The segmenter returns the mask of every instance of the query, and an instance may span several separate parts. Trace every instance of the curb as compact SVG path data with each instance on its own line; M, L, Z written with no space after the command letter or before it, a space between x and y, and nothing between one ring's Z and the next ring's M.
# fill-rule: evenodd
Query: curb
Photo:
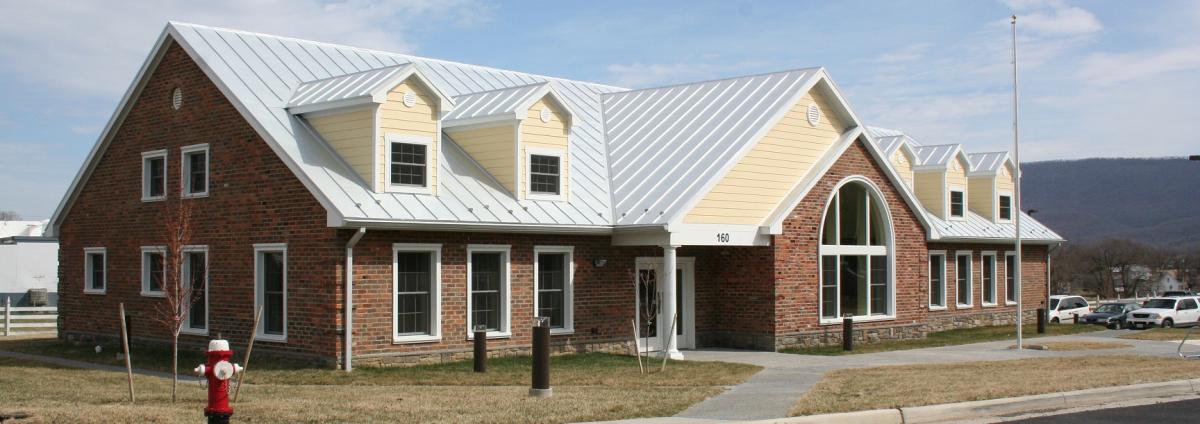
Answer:
M751 423L802 424L829 423L836 424L916 424L954 422L972 419L1007 417L1022 414L1053 411L1065 409L1103 405L1135 398L1148 399L1200 394L1200 380L1178 380L1168 382L1150 383L998 399L892 409L887 409L815 415L755 421ZM1142 393L1152 393L1147 396Z

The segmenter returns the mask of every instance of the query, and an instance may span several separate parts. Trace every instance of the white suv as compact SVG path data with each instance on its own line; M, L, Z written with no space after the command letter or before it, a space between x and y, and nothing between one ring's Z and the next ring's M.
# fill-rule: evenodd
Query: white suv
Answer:
M1056 323L1072 321L1076 313L1081 318L1090 312L1088 303L1082 296L1062 295L1054 295L1050 297L1049 313L1048 314L1049 322Z
M1200 303L1196 297L1172 297L1170 298L1153 298L1145 302L1143 307L1131 313L1127 319L1128 325L1134 328L1149 328L1157 326L1168 327L1195 325L1200 318Z

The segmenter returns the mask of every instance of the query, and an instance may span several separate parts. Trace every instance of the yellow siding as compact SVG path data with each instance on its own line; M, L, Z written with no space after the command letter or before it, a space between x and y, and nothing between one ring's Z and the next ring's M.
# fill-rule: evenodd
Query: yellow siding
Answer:
M564 112L552 101L548 101L544 98L534 104L527 112L527 117L520 124L521 151L518 159L520 174L520 198L525 198L527 193L527 172L526 161L528 149L550 149L562 151L561 168L562 193L565 197L569 191L569 173L570 169L568 150L568 129ZM539 116L542 109L548 109L552 112L549 122L543 122Z
M386 137L389 133L411 136L426 137L432 141L428 157L430 165L429 187L436 194L439 148L440 140L438 126L437 98L413 78L409 78L389 91L386 102L380 106L378 151L379 157L378 182L377 191L385 190L388 180L389 159L387 156L388 148ZM413 107L404 106L403 95L411 91L416 94L416 100Z
M891 159L891 163L909 189L912 190L914 182L914 176L911 162L902 150L898 149L893 155Z
M970 210L989 220L994 220L994 204L997 200L993 191L993 185L994 177L990 176L969 177L968 194L968 206Z
M513 123L504 123L497 126L464 130L454 129L446 129L447 134L510 192L514 192L516 159L515 154L515 129Z
M372 184L372 158L374 147L371 142L374 126L374 119L375 107L365 107L341 113L305 118L309 123L325 140L353 169L368 185Z
M947 196L943 182L944 173L939 171L925 172L915 173L914 179L915 193L918 199L927 211L945 220L945 210L944 206Z
M966 173L969 168L969 164L960 157L956 155L950 162L946 176L947 193L951 190L960 190L964 191L964 202L966 202L964 211L969 210L971 206L968 179ZM947 203L949 198L947 194Z
M785 115L718 183L684 218L684 223L735 224L760 225L839 137L845 128L836 116L830 102L810 91L794 105ZM807 122L807 107L815 102L821 110L821 119L815 127Z
M998 194L1008 193L1010 195L1015 192L1015 182L1012 175L1007 166L1002 166L998 173L996 184Z

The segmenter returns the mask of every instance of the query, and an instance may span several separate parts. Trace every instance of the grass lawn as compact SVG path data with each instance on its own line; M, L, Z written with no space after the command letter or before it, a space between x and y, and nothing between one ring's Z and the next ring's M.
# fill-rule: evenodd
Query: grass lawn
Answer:
M491 359L488 374L473 374L470 361L401 368L359 368L350 374L330 369L294 368L298 364L279 363L272 359L254 358L234 418L251 422L519 422L544 423L603 420L672 415L753 375L760 367L738 364L686 361L669 363L666 372L644 375L638 372L635 358L603 353L553 356L551 376L555 395L547 399L532 399L527 396L531 360L526 356ZM41 364L0 358L0 413L29 412L47 422L196 422L206 395L197 383L181 383L181 402L169 403L169 380L135 376L138 406L125 404L125 376L121 373L67 369ZM89 348L76 348L50 339L0 343L0 350L20 351L121 365L110 350L98 355ZM169 355L151 350L132 353L135 366L152 369L169 368ZM197 352L180 353L180 369L190 369L201 359Z
M993 341L1015 339L1016 333L1015 325L995 326L951 330L930 333L923 339L889 341L867 344L855 342L853 352L843 352L841 345L806 348L794 348L781 350L786 353L831 356L936 347ZM1076 334L1103 330L1103 327L1091 325L1063 325L1051 324L1046 326L1046 333L1042 335L1036 334L1036 325L1025 325L1023 329L1024 336L1028 338Z
M1182 340L1191 328L1154 328L1152 329L1131 331L1130 333L1119 336L1119 338L1139 340L1176 341ZM1191 338L1200 339L1200 329L1192 333Z
M1169 358L1121 355L1071 358L1044 358L951 364L912 365L838 370L826 374L818 384L796 403L791 412L792 416L929 405L991 399L1084 389L1195 378L1200 376L1200 362ZM1064 378L1068 374L1082 378Z

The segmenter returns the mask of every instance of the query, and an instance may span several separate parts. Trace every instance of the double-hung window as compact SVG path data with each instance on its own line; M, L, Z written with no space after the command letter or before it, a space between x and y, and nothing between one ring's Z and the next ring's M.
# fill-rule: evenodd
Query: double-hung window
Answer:
M182 197L202 197L208 195L209 185L209 144L200 144L183 147L181 151L181 177Z
M535 316L549 318L552 333L569 333L573 331L573 248L568 246L536 246L534 250L534 273L536 293L535 300Z
M956 252L956 285L957 307L970 307L973 305L972 280L972 252Z
M1009 252L1005 254L1005 275L1006 297L1006 302L1012 304L1016 302L1016 289L1015 278L1016 268L1015 253Z
M982 304L985 306L993 306L997 304L996 261L996 252L984 252L981 257L982 273L981 272L982 295Z
M1003 220L1007 221L1012 219L1012 197L1008 195L1000 195L998 199L998 214L999 220Z
M964 217L965 203L964 191L955 190L951 190L949 197L949 211L951 217L960 218Z
M387 134L388 148L387 190L391 191L423 193L429 193L433 147L430 139L421 137L406 136L395 134Z
M528 176L527 174L528 188L527 197L536 199L559 200L563 199L564 189L564 167L563 152L559 150L542 148L529 148L527 158Z
M468 337L473 339L475 328L485 328L489 337L506 337L511 335L509 324L510 318L510 287L509 283L510 263L510 247L506 245L469 245L467 249L468 263L468 310L467 321Z
M943 251L932 251L929 256L929 304L931 309L944 309L946 306L946 253Z
M104 294L106 290L106 249L102 247L84 248L85 256L85 273L84 292L91 294Z
M411 343L437 341L440 337L440 285L441 244L412 244L398 243L393 245L393 343Z
M269 341L286 342L287 334L287 248L286 244L255 244L255 309L262 311L261 323L257 330L258 337Z
M184 323L181 331L196 334L207 334L209 310L208 297L208 251L207 246L187 246L182 249L182 283L187 291L187 305Z
M166 195L167 161L167 151L164 149L142 153L142 201L155 201L165 199Z
M864 181L853 180L844 184L837 190L825 212L819 249L821 282L820 301L820 318L822 323L836 323L844 314L853 315L857 319L886 319L894 316L893 300L894 284L890 274L890 258L892 250L891 229L884 204L876 190Z
M164 296L163 286L165 281L166 273L166 259L167 249L162 246L142 246L141 251L141 295L146 296Z

